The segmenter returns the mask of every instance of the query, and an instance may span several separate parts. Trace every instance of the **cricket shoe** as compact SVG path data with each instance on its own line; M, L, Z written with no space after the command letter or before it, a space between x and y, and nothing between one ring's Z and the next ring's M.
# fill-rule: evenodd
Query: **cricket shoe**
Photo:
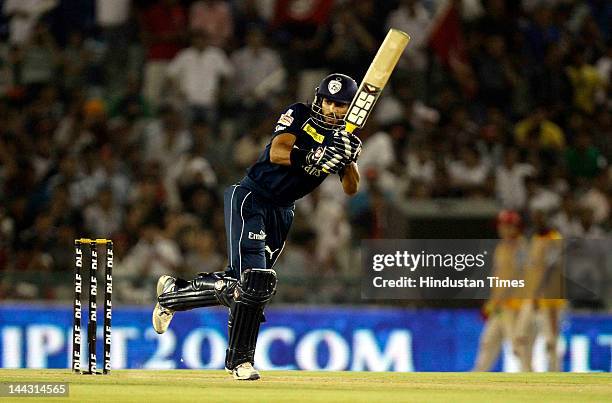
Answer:
M155 306L152 317L153 329L159 334L163 334L167 330L174 315L175 311L161 306L158 302ZM166 292L171 291L175 284L175 278L163 274L158 280L157 285L157 297Z
M253 366L250 362L245 362L235 367L231 372L235 380L255 380L260 379L260 374Z

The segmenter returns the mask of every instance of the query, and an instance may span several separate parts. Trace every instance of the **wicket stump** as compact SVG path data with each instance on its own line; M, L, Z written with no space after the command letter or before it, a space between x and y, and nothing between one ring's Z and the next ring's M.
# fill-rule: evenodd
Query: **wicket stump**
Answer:
M105 288L104 292L103 349L103 356L104 364L102 374L108 374L112 368L110 359L111 347L112 291L113 240L103 239L92 239L82 238L75 240L75 266L74 287L75 295L73 307L73 334L72 357L72 369L74 373L91 374L97 374L97 356L96 351L97 333L97 304L98 284L97 280L98 258L98 245L105 245L105 263L104 280ZM87 333L88 339L88 362L87 371L82 371L81 353L82 333L81 319L82 315L83 259L83 246L89 247L90 253L90 267L88 279L88 290L89 288Z

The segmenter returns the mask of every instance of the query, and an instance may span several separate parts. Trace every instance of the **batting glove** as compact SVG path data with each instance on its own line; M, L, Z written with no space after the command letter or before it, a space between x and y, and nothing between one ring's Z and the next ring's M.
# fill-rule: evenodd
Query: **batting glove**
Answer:
M362 143L360 139L356 136L344 130L339 130L334 133L332 141L332 145L337 151L342 153L352 162L356 162L361 152L362 147Z
M351 161L348 155L342 151L338 151L335 147L326 147L323 157L320 161L319 165L324 172L331 174L337 173L350 163Z

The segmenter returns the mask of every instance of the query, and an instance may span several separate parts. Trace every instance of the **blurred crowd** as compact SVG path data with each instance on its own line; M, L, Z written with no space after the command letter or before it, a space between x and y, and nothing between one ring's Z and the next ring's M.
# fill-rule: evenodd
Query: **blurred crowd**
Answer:
M602 238L610 235L612 198L611 39L612 3L605 0L389 0L232 0L5 0L1 2L0 51L0 299L71 298L75 237L114 239L116 288L121 301L150 303L157 275L170 272L188 277L200 271L223 270L226 264L222 188L239 180L269 140L280 111L291 102L311 102L317 83L330 71L348 74L360 81L389 27L410 32L412 40L366 128L360 133L365 147L359 162L363 187L350 201L341 194L338 181L328 179L319 190L299 203L291 239L278 263L281 282L278 300L296 302L338 302L359 300L359 267L354 251L360 238L387 238L394 230L392 210L413 200L448 199L489 199L528 218L535 212L543 212L564 237Z

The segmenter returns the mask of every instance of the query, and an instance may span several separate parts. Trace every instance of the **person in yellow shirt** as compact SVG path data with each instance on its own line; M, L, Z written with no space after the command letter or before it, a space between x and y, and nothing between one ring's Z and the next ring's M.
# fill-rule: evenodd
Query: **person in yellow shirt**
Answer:
M594 112L596 105L595 103L597 91L605 85L599 74L598 70L592 65L587 64L582 50L576 49L572 55L572 64L565 69L573 88L573 100L574 106L590 115Z
M521 305L521 299L514 298L515 290L508 288L493 288L489 299L482 309L487 318L480 340L478 354L473 371L489 371L499 355L503 341L507 340L512 342L518 312ZM523 279L522 269L527 249L527 243L522 234L521 221L520 215L516 212L511 210L502 210L497 217L497 228L500 240L494 252L493 271L492 275L506 280Z
M547 112L544 107L539 106L528 116L516 124L514 130L515 139L520 147L550 150L562 150L565 146L565 136L561 128L556 124L548 119Z
M533 345L538 332L544 337L548 367L548 371L560 371L560 364L557 347L561 314L566 304L565 300L561 298L564 294L564 288L562 268L562 251L561 236L559 232L549 227L545 213L541 211L535 211L532 216L535 229L534 235L530 238L525 268L526 297L523 301L517 318L514 344L515 352L521 362L521 371L532 371L532 359Z

